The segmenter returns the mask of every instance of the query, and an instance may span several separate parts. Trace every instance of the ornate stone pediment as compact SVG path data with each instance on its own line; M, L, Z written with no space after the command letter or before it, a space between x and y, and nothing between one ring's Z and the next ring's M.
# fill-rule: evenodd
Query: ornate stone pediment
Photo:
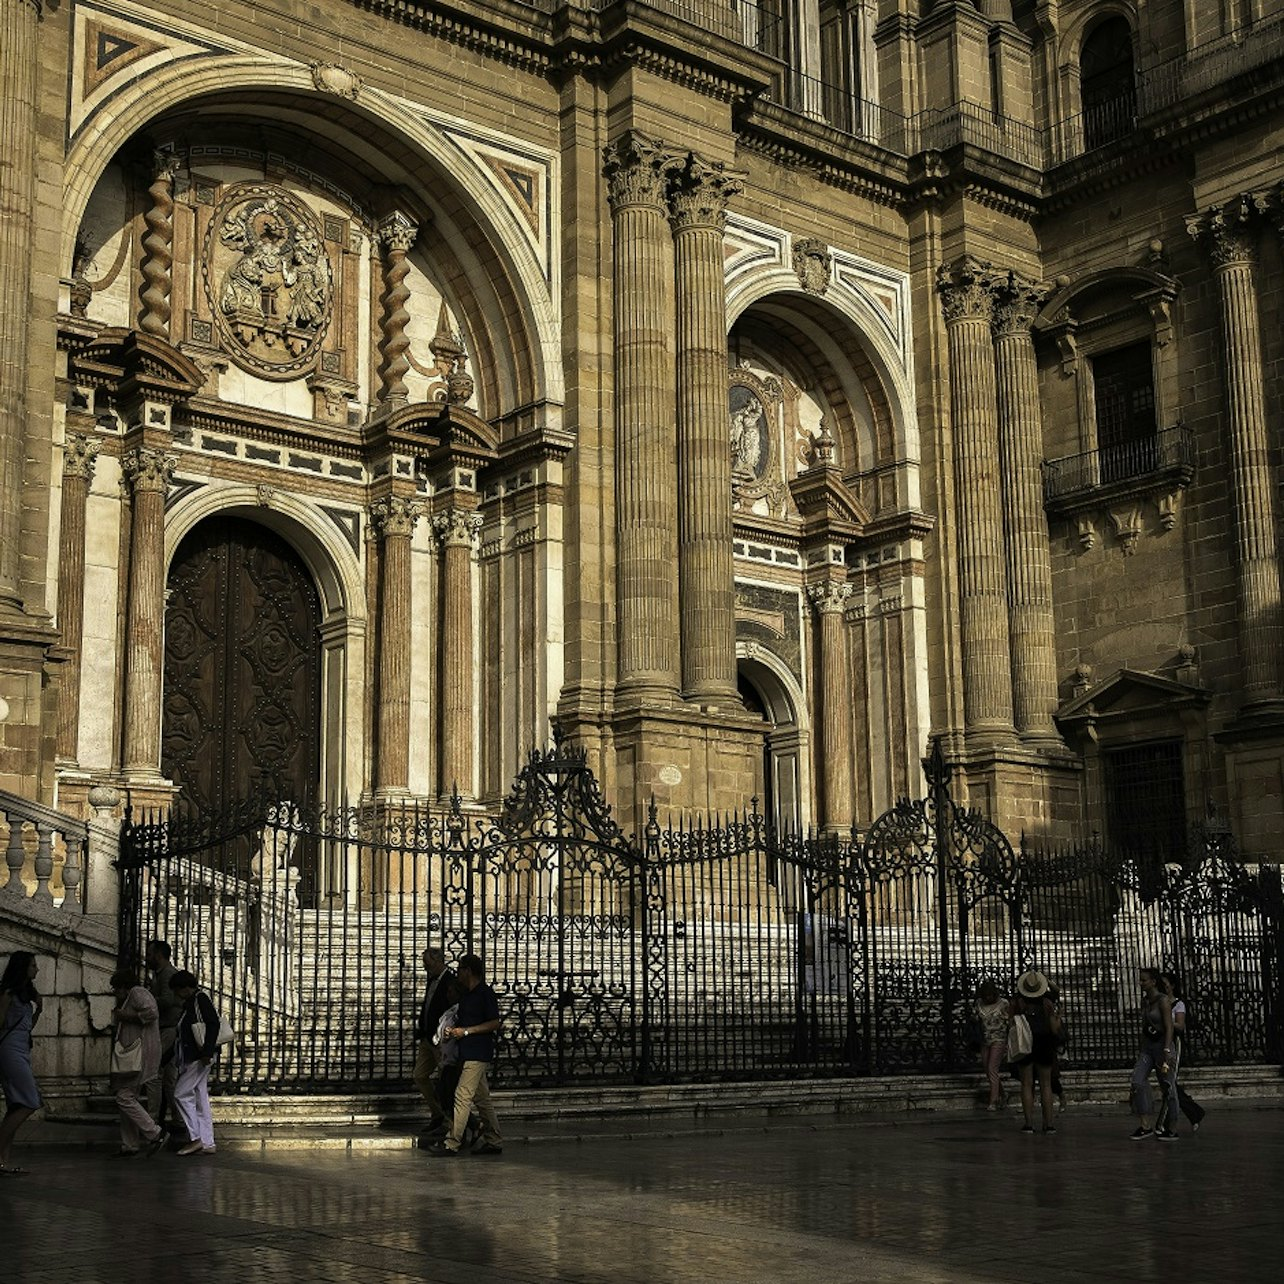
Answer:
M209 307L225 351L244 369L268 380L296 379L314 367L331 320L333 305L333 274L319 218L293 194L274 183L238 183L228 189L211 217L203 248L202 277Z
M1206 705L1211 697L1205 689L1154 674L1128 669L1121 669L1063 704L1055 716L1063 728L1090 732L1097 724L1107 721L1142 721L1152 719L1191 705Z
M134 330L112 327L101 331L74 354L72 361L75 377L88 385L109 390L119 401L135 397L172 404L191 396L206 383L206 375L194 361L163 339Z

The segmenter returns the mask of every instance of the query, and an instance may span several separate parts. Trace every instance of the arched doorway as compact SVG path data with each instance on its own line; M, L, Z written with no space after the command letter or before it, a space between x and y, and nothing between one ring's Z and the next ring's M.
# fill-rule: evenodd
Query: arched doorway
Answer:
M203 812L220 813L238 801L253 797L306 802L317 796L320 770L320 604L317 589L299 554L277 534L254 521L222 516L201 521L181 542L169 567L165 623L162 770L178 786L187 804Z
M811 819L807 732L797 713L798 704L779 668L784 666L761 651L742 642L738 647L737 681L739 693L748 712L760 716L766 725L759 791L761 813L772 821L780 833L799 832Z

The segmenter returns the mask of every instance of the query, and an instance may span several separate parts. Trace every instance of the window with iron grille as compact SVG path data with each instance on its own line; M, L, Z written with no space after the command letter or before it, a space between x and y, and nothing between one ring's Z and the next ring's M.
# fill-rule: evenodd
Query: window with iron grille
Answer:
M1104 751L1102 756L1107 812L1108 839L1115 848L1139 855L1153 856L1162 862L1182 860L1186 849L1187 829L1182 740L1165 740Z
M1103 483L1143 475L1154 470L1157 465L1157 429L1151 344L1144 341L1092 357L1097 443L1100 462L1100 479Z

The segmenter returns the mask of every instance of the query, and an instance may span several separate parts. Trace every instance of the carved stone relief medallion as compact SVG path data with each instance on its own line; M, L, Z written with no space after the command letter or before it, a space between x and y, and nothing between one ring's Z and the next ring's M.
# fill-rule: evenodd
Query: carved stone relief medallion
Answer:
M207 298L223 347L241 367L261 377L274 380L295 379L315 366L332 315L333 275L319 218L290 192L271 183L242 183L230 187L214 212L204 241L202 274Z
M729 428L732 465L733 508L749 510L764 501L771 515L778 515L783 502L784 490L778 456L779 422L781 391L778 381L773 378L760 379L747 369L741 367L731 372L729 379Z

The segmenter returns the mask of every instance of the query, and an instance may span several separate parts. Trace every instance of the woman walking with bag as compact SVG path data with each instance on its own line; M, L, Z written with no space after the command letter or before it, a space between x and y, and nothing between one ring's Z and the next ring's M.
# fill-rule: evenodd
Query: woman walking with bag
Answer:
M1013 1027L1009 1037L1009 1057L1020 1077L1024 1123L1021 1132L1034 1133L1034 1080L1037 1072L1044 1134L1054 1134L1052 1078L1057 1056L1057 1044L1062 1022L1057 1007L1048 996L1048 979L1039 971L1028 971L1020 977L1012 1004Z
M1139 1140L1156 1135L1163 1141L1177 1140L1175 1128L1179 1107L1173 1088L1173 1076L1176 1066L1172 1004L1160 988L1160 974L1157 969L1141 969L1140 978L1143 995L1141 1010L1141 1045L1131 1081L1132 1107L1140 1121L1130 1139ZM1159 1079L1164 1102L1159 1113L1161 1126L1157 1134L1152 1122L1156 1115L1150 1079L1152 1069Z
M140 1155L145 1140L146 1155L153 1155L163 1148L167 1138L163 1129L153 1121L140 1098L160 1072L161 1052L158 1006L150 991L140 985L137 974L129 969L121 969L112 976L110 983L117 1000L113 1013L116 1029L111 1058L111 1083L120 1117L121 1145L112 1158L131 1158Z
M0 1081L7 1108L0 1130L0 1176L15 1176L24 1174L26 1170L9 1164L11 1146L18 1129L42 1104L31 1066L31 1043L32 1029L41 1012L42 1003L34 983L39 970L35 955L25 951L16 951L11 954L0 981Z
M189 971L178 971L170 980L170 987L183 1002L183 1010L178 1022L174 1053L178 1062L178 1076L174 1091L174 1103L191 1141L176 1152L182 1157L215 1152L208 1084L210 1067L219 1045L221 1019L210 998L199 989L197 980Z

